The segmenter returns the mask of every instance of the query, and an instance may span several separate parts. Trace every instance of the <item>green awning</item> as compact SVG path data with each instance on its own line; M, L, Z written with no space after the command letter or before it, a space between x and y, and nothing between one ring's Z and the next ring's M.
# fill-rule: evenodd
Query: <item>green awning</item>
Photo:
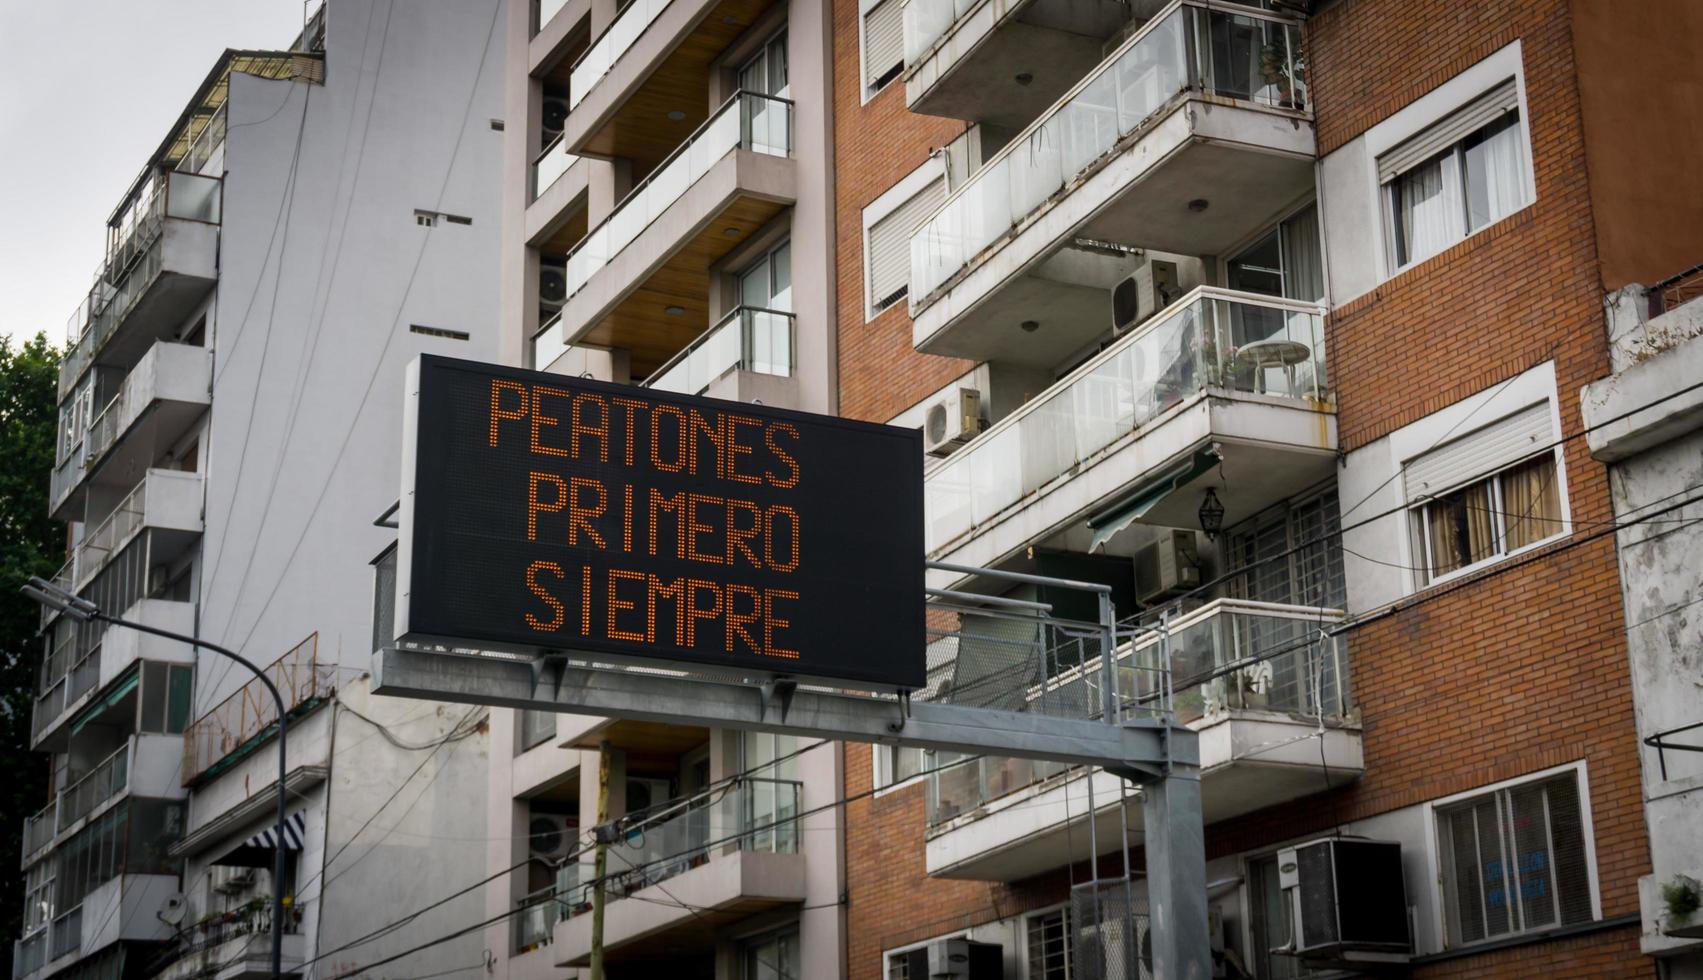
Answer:
M1111 506L1089 517L1087 524L1094 532L1088 553L1098 553L1110 539L1146 514L1161 501L1181 487L1208 471L1218 463L1218 458L1209 451L1197 451L1190 457L1160 476L1153 478Z
M71 723L70 732L74 736L101 714L121 701L139 686L140 677L138 665L133 665L105 694L83 710Z

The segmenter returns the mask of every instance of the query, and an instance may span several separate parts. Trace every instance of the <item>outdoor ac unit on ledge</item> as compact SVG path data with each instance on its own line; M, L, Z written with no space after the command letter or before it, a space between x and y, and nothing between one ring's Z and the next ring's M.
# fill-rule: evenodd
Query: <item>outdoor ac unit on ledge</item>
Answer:
M923 427L925 450L933 456L946 456L975 437L982 429L980 414L980 393L974 389L957 387L928 407Z
M1292 903L1294 931L1288 946L1280 950L1317 963L1360 964L1405 962L1411 950L1408 908L1399 843L1348 837L1320 839L1278 852L1279 883Z

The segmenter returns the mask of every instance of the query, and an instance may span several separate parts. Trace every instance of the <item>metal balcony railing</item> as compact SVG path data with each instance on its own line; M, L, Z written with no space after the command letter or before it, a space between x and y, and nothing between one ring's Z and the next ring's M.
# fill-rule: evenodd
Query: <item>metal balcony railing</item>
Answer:
M50 579L51 583L57 588L68 592L74 589L75 556L71 557ZM40 611L39 622L43 628L60 614L51 607L44 605Z
M1191 291L951 455L925 475L926 545L931 554L1024 501L1045 485L1070 474L1126 436L1207 387L1325 402L1326 387L1323 309L1316 305L1202 286Z
M643 382L645 387L686 394L701 394L714 381L732 369L784 377L793 375L794 363L795 316L791 313L743 305L729 313L666 363Z
M162 270L162 253L156 246L164 231L164 218L219 224L222 218L222 178L178 171L156 174L117 225L110 229L108 255L97 270L94 286L72 315L67 325L68 351L60 366L59 387L61 400L71 391L90 363Z
M143 527L146 513L148 474L144 476L108 516L83 538L76 551L76 576L78 589L89 583L112 556L118 553Z
M51 928L50 961L78 952L81 944L82 910L80 905L57 917L53 922Z
M259 680L255 679L246 684L189 726L184 733L183 785L190 786L232 754L276 730L277 707ZM330 697L335 693L336 667L317 662L317 631L264 669L281 694L288 711L294 714L297 710Z
M571 66L569 108L576 108L593 87L669 5L672 0L633 0ZM539 26L549 23L543 10L556 0L541 0Z
M1198 0L1177 0L1145 25L1095 70L960 186L912 236L910 290L913 310L924 306L935 293L1098 164L1109 159L1153 117L1172 105L1180 94L1193 91L1269 107L1303 111L1308 103L1299 21L1247 8L1208 7ZM949 8L952 3L927 4L912 0L905 11Z
M26 864L29 857L47 846L56 834L56 821L57 799L49 801L41 810L25 818L22 840L22 856Z
M131 743L128 742L99 763L85 775L65 788L59 795L58 828L63 830L124 790L128 784Z

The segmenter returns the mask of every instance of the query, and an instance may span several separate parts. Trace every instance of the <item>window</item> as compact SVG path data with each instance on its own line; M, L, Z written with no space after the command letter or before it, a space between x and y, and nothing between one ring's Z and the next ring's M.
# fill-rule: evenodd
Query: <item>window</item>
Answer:
M881 745L874 745L874 786L878 789L895 785L916 776L926 768L925 752L922 748Z
M862 40L863 75L866 95L879 91L900 75L904 67L903 0L878 0L863 11Z
M1414 505L1410 512L1411 549L1417 588L1543 542L1565 530L1562 477L1558 450L1553 446L1554 424L1551 403L1546 400L1514 413L1409 461L1404 471L1408 500Z
M1027 961L1026 980L1072 980L1073 976L1069 940L1069 911L1066 907L1029 916L1026 921L1025 934Z
M148 733L181 734L187 726L191 709L191 700L193 669L186 665L172 665L155 662L143 662L141 678L139 731Z
M799 980L803 977L800 952L799 933L795 927L744 942L741 959L743 966L743 980Z
M1314 302L1323 301L1324 289L1317 212L1311 204L1286 220L1226 263L1229 289Z
M864 210L865 236L865 271L867 318L872 317L906 299L910 279L910 237L944 202L946 196L944 175L940 173L940 165L932 160Z
M745 92L785 99L790 96L790 84L786 33L782 31L765 43L761 49L738 70L738 88ZM785 156L791 151L790 123L792 118L787 106L769 99L748 99L745 111L751 149L767 154Z
M1510 78L1434 125L1378 158L1378 179L1383 183L1392 268L1403 268L1440 251L1531 203L1531 165L1520 123L1516 82Z
M53 901L55 862L51 860L41 860L26 870L23 935L27 936L39 929L46 927L54 917L54 905Z
M1592 888L1577 773L1567 773L1490 792L1436 809L1440 867L1448 942L1454 946L1517 933L1590 921L1593 916Z

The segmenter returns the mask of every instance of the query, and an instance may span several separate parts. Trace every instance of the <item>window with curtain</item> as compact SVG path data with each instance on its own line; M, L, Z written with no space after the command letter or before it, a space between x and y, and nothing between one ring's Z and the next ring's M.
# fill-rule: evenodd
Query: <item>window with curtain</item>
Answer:
M1529 547L1560 533L1563 527L1555 452L1547 451L1494 474L1439 495L1412 511L1414 550L1421 585Z
M1445 119L1379 157L1379 180L1384 184L1392 265L1397 268L1408 266L1438 252L1529 204L1531 162L1519 122L1518 96L1514 79L1508 79Z
M1494 791L1436 809L1440 870L1449 945L1457 946L1533 930L1547 929L1591 921L1593 912L1581 800L1576 773L1571 772Z

